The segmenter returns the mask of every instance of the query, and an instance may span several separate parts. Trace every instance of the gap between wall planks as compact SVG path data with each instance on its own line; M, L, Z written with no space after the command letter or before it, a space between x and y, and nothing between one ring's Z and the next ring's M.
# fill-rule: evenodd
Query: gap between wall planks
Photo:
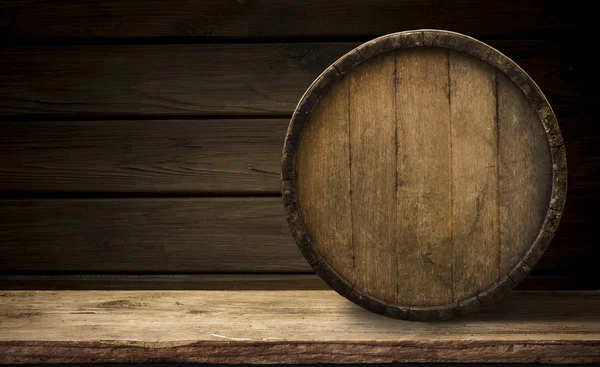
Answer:
M291 114L302 94L310 83L335 60L358 45L358 43L327 43L168 45L117 45L8 47L3 49L0 61L0 114L7 119L23 119L23 116L64 118L112 118L116 116L164 117L220 115L237 116L262 116ZM509 56L527 71L545 93L553 107L578 106L591 100L581 92L585 77L578 68L587 61L581 51L567 52L568 43L536 40L489 40L489 44Z
M240 198L83 199L7 200L0 201L0 268L5 272L28 272L45 271L133 273L264 272L309 272L310 268L297 248L287 226L280 198ZM597 279L595 261L600 253L594 237L595 223L589 221L600 202L597 197L571 195L572 202L567 203L559 229L552 243L536 267L536 271L558 271L571 275Z
M516 0L505 1L501 6L494 6L474 0L462 1L458 3L443 3L433 0L410 1L378 0L332 0L325 2L317 0L307 0L300 3L282 3L275 0L259 1L232 1L206 0L199 2L180 0L166 2L150 0L141 3L131 0L110 0L99 3L92 0L83 0L75 3L67 0L43 1L21 0L2 2L0 6L0 22L4 34L17 41L34 39L79 41L88 39L157 38L196 40L245 39L291 37L331 37L348 36L373 37L384 34L424 27L453 30L464 34L500 36L514 35L527 36L580 29L587 9L539 0L524 2Z
M361 309L332 291L230 291L122 291L0 292L0 321L3 331L0 335L0 363L338 363L445 362L600 363L600 292L511 292L505 300L476 316L454 321L421 323L388 319Z

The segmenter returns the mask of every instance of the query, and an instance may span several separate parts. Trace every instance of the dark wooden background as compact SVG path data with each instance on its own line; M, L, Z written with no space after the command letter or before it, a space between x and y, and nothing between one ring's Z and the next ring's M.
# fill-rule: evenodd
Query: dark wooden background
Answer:
M566 142L569 170L569 195L562 223L548 251L521 287L529 289L600 289L600 234L594 214L599 206L600 146L595 35L585 3L529 0L447 2L432 0L225 1L42 0L0 1L0 288L208 288L225 286L236 288L322 288L288 234L279 193L279 165L284 133L292 111L310 82L337 58L360 43L387 33L418 28L437 28L461 32L487 42L520 64L540 86L554 108Z

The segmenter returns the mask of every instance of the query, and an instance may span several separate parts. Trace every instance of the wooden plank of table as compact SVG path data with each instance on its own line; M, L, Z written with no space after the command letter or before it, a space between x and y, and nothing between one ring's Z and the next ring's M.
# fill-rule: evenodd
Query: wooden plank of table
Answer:
M465 363L600 363L600 291L535 292L514 291L505 300L476 316L444 322L422 323L389 319L363 310L331 291L36 291L6 291L1 293L0 312L0 363L287 363L390 363L394 362Z
M132 198L90 199L38 199L0 200L0 269L6 274L29 274L38 272L105 273L137 274L144 273L240 273L307 272L311 271L289 233L280 197L245 197L207 198ZM561 224L551 244L533 272L559 271L565 274L584 278L589 277L591 282L598 284L596 260L600 254L594 222L589 220L600 203L599 197L589 192L583 196L572 194L569 198Z
M195 116L206 115L267 116L291 114L301 96L315 78L336 59L358 45L358 43L262 43L256 44L99 45L18 47L3 47L0 63L0 115L22 120L24 115L43 117L54 116L111 118L117 116L142 116L156 118L160 116ZM568 42L558 43L536 40L490 40L489 43L512 58L524 68L545 92L553 106L570 105L589 100L580 80L586 78L578 70L587 57L584 51L565 52Z
M21 0L2 2L0 6L0 23L4 35L13 40L37 38L74 40L90 38L139 38L156 37L218 39L225 38L371 36L426 27L440 29L448 29L469 34L504 35L512 33L525 34L536 32L578 29L585 11L579 5L576 12L564 6L539 0L524 2L516 0L504 1L500 7L474 0L446 3L441 3L434 0L416 1L372 0L331 0L326 2L315 0L285 3L272 0L256 2L252 1L228 1L212 0L196 2L181 0L165 2L157 0L149 0L142 3L131 0L120 1L114 0L98 2L91 0L78 1L58 0L48 1Z

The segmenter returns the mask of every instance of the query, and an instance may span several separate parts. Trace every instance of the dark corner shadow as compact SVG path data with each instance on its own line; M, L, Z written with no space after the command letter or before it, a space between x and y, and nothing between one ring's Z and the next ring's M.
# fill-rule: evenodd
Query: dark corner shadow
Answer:
M478 323L522 321L524 323L533 322L537 323L546 321L550 324L588 323L600 321L600 293L592 291L520 291L516 290L509 293L495 304L484 307L478 314L455 318L450 320L425 322L396 320L369 312L357 306L348 308L349 316L358 323L370 322L372 327L381 327L382 331L394 327L396 322L409 322L415 325L437 325L442 328L468 323Z

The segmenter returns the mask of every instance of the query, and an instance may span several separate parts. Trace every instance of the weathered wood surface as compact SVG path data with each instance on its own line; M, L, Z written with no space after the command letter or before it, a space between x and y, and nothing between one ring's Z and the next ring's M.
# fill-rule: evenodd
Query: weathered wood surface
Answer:
M513 264L519 261L518 254L527 250L527 246L532 243L537 235L537 228L540 228L547 209L545 200L550 194L550 188L541 183L551 181L552 174L547 153L547 137L543 129L538 129L530 121L536 121L537 117L527 100L519 97L519 90L509 79L497 73L495 81L498 106L512 106L508 108L500 108L497 115L498 133L497 155L498 199L498 229L500 245L507 251L500 251L499 268L500 272L508 272ZM527 218L527 220L515 220L511 217Z
M300 198L321 197L319 201L309 201L304 209L312 211L315 215L306 219L305 225L313 229L312 234L322 246L320 248L323 257L329 262L339 268L344 276L352 276L351 272L347 275L344 270L352 271L354 261L351 251L353 238L351 229L353 224L350 216L331 215L331 213L344 213L349 211L351 203L347 200L351 184L350 169L348 164L350 152L349 119L348 80L333 87L323 97L323 104L331 107L324 109L318 109L314 111L314 123L307 127L303 134L305 141L314 143L314 147L321 152L321 159L316 161L309 155L299 154L297 162L298 167L315 173L314 180L298 187L298 194ZM329 222L333 230L321 229L320 223L325 221ZM339 251L339 246L344 246L347 251Z
M150 274L140 275L99 273L93 274L0 275L0 290L50 290L146 290L328 290L329 288L321 279L314 274L307 273L273 274L255 274L251 273L241 274ZM532 277L532 288L539 282L538 278Z
M127 115L144 116L209 115L274 115L291 114L303 90L317 75L337 58L356 45L351 43L290 44L131 45L101 46L16 47L3 49L0 61L0 115L62 115L115 117Z
M499 272L499 254L506 251L512 253L514 249L503 247L500 241L502 234L498 228L498 207L501 201L498 192L500 184L498 174L499 128L497 117L501 109L513 109L512 105L501 107L497 99L496 71L492 66L472 57L467 57L462 53L451 50L448 53L448 78L450 85L448 100L450 111L449 122L450 126L452 167L451 172L452 181L451 194L452 200L450 217L452 231L451 238L451 259L439 258L435 262L451 261L452 265L453 293L454 301L466 299L486 289L506 276L507 271ZM546 144L540 156L531 159L539 159L541 164L551 167L550 152ZM552 182L551 177L537 177L538 181L533 183L541 188L550 186ZM523 122L543 133L543 127L537 117ZM515 194L530 205L534 204L518 189ZM527 220L526 216L510 218L509 222ZM542 205L547 207L549 198L548 193L543 199ZM527 101L521 92L514 98ZM520 259L525 252L521 251L515 255ZM419 200L427 200L427 195L420 195ZM532 242L518 245L529 248ZM535 220L543 221L545 214ZM432 253L430 257L437 257L437 253ZM542 190L536 197L546 193ZM535 231L541 230L539 225ZM512 262L511 268L517 264Z
M600 295L597 291L583 292L513 292L501 303L473 318L452 322L420 323L392 320L364 311L331 291L181 291L153 292L149 291L9 292L0 292L0 363L304 363L347 363L440 362L467 363L499 362L522 363L600 363Z
M115 116L132 115L155 116L192 115L273 115L290 114L306 85L334 60L356 44L340 43L300 44L154 45L16 47L2 50L0 78L3 82L0 91L0 114Z
M442 47L399 49L368 57L394 41L406 48L420 45L414 35L452 36L457 41L465 40L463 36L437 31L392 34L365 44L336 62L334 71L322 74L303 97L290 124L284 150L293 152L283 157L283 178L293 190L283 190L289 218L302 217L301 222L290 219L292 232L305 233L311 240L306 244L299 242L308 261L335 290L360 304L366 299L365 307L379 313L388 312L389 305L403 308L440 307L460 308L461 315L471 309L470 303L479 306L521 280L540 258L527 253L542 254L549 242L540 233L554 233L557 225L549 225L548 206L561 212L564 198L566 186L552 184L564 169L554 152L561 139L549 144L539 107L521 87L527 77L524 73L518 87L504 75L510 71L462 52ZM350 153L335 155L335 161L321 167L322 156L337 150ZM319 97L328 82L333 93ZM298 165L289 168L288 162L293 162L296 145ZM339 226L337 221L350 218L351 225ZM293 132L305 126L299 136ZM367 60L354 67L361 58Z
M43 192L78 193L172 193L192 195L202 193L224 194L237 193L278 194L280 187L280 165L281 147L288 121L284 119L236 120L220 119L216 120L143 120L3 122L0 126L0 192L20 192L24 195Z
M24 121L6 122L0 123L0 190L6 197L17 191L25 196L58 193L142 193L187 194L212 193L216 194L243 193L279 194L281 147L289 119L228 119L215 120ZM583 190L591 196L600 186L600 153L595 147L600 145L600 134L591 115L579 116L577 110L558 110L569 163L569 189ZM320 168L327 162L322 160Z
M397 278L388 274L394 274L397 267L397 260L394 255L395 249L396 205L395 201L396 181L396 112L387 107L394 104L395 83L382 83L382 79L393 81L396 75L395 66L395 54L382 56L362 65L348 75L348 88L345 97L349 103L347 111L349 122L350 154L347 164L351 184L347 196L342 199L351 202L350 211L334 213L334 215L349 216L352 220L351 234L352 238L350 252L353 259L353 276L347 279L366 292L378 294L385 301L393 302L396 297ZM335 242L329 246L336 246L333 254L348 251L346 247L339 248ZM315 158L310 152L311 148L301 146L303 151ZM306 176L297 178L305 185L308 181ZM329 230L327 221L318 224ZM313 200L312 198L303 198L302 203ZM297 176L307 173L298 169ZM325 109L331 108L324 103L320 105ZM324 137L331 145L335 143Z
M0 201L0 236L2 243L0 250L0 268L4 271L59 271L140 273L213 272L280 272L309 270L289 235L279 198L239 198L104 199L28 200Z
M474 1L445 5L435 1L312 1L296 4L273 1L169 1L109 1L17 0L0 2L0 33L4 45L30 44L34 47L3 48L0 53L1 146L10 136L10 144L0 148L0 189L4 198L126 196L181 195L275 194L279 189L279 178L269 169L279 165L280 150L267 162L271 146L244 145L238 157L226 155L220 163L207 143L200 158L195 147L170 149L186 139L188 131L196 137L216 135L218 128L192 121L189 129L181 123L141 121L155 118L177 119L179 115L289 115L304 89L326 64L356 45L331 43L319 48L298 41L365 41L381 34L412 28L435 27L498 39L488 42L518 61L541 84L557 112L569 154L569 188L582 189L567 204L567 214L551 247L536 268L542 274L577 276L578 282L599 280L594 259L600 257L592 217L598 202L595 191L599 186L597 111L592 101L597 85L589 72L594 66L580 33L585 11L577 7L538 1L511 1L498 7ZM89 238L97 239L105 228L118 227L117 231L127 231L126 224L108 223L81 206L60 200L51 213L78 219L61 225L62 242L57 234L44 243L44 231L34 232L36 239L22 229L17 232L24 249L38 240L48 248L67 248L65 238L77 245ZM217 252L226 265L244 243L241 232L227 233L236 241L219 247ZM50 252L45 269L52 260L59 265L58 272L71 268L76 252ZM289 259L279 251L293 251L283 237L268 257L275 270ZM285 130L255 119L261 135L276 140ZM277 45L184 45L199 42L283 42ZM218 86L210 76L222 73L242 82L237 86ZM206 235L202 224L186 222L191 242ZM113 207L124 213L138 212L136 201L117 200ZM139 123L128 122L120 127L110 121L88 121L93 118L108 119L127 116L139 116ZM121 256L120 236L106 237L111 251ZM169 142L158 136L147 137L141 125L147 122L149 130L176 139ZM78 123L86 125L79 132L87 144L84 148L68 130L76 131ZM144 249L124 256L132 262L145 261ZM285 96L283 101L269 102L265 112L258 109L266 98ZM267 237L280 228L269 223L260 229ZM39 259L31 257L32 262L22 267L35 273ZM183 240L172 235L164 241L167 248ZM186 246L194 258L202 246ZM47 122L49 118L69 118L69 122ZM244 157L251 161L252 169L243 170ZM163 271L159 264L152 263L150 272ZM35 284L54 287L56 279ZM23 128L5 122L12 119L22 122ZM560 281L554 287L574 286L570 282ZM271 211L279 211L279 201L274 199ZM128 138L130 147L117 142ZM30 147L27 152L18 148L19 144ZM284 268L306 271L286 264ZM238 132L232 121L227 127ZM45 200L35 204L44 208ZM218 107L222 100L227 108Z
M111 118L118 116L135 116L148 117L190 115L290 115L308 85L331 63L359 43L324 43L208 44L184 45L123 45L7 47L0 50L0 115L15 118L23 115L72 117L77 116ZM489 44L506 54L526 70L544 91L554 107L578 104L589 99L580 92L585 76L578 71L586 56L579 50L565 50L568 44L534 40L490 40Z
M269 272L310 272L309 267L289 234L280 198L245 198L241 198L84 199L0 200L0 268L4 272L92 272L128 273ZM595 284L598 289L598 269L596 261L600 254L593 216L600 202L597 195L570 195L558 232L550 246L534 270L534 275L573 276L588 281L588 288ZM564 282L558 282L557 288L564 286Z
M142 3L130 0L122 1L111 0L98 3L92 0L79 1L75 3L65 0L42 1L30 0L13 0L0 2L0 28L2 35L13 41L32 38L77 40L92 38L143 38L150 37L186 39L200 38L205 39L235 38L360 36L369 37L405 30L427 27L452 30L469 34L504 35L513 33L522 34L577 29L581 27L581 8L571 9L558 3L548 3L541 0L524 2L513 0L504 2L501 7L493 7L475 0L441 4L433 0L422 1L364 0L343 1L339 0L323 2L316 0L285 4L277 1L225 1L215 0L196 2L178 0L167 3L156 0L146 1Z
M7 290L330 290L329 286L320 278L314 274L309 273L237 274L143 274L139 275L99 273L95 274L55 274L0 275L0 290ZM595 290L599 287L591 278L583 275L579 277L554 275L529 275L515 289L522 290Z
M447 286L452 280L452 250L447 239L451 234L451 224L448 219L451 208L452 198L450 194L451 182L451 147L448 100L448 61L447 52L432 50L408 51L405 56L396 59L396 104L398 108L396 115L397 133L397 157L397 228L399 232L398 240L404 243L411 242L413 246L400 248L397 254L397 263L403 263L402 267L398 269L397 298L399 302L407 302L411 299L424 306L452 302L452 288ZM428 257L434 252L447 260L439 262L435 269L426 269L420 265L424 261L434 261ZM414 214L423 195L427 195L430 205L421 206L418 221L407 221L406 218ZM417 242L414 233L418 233L419 240ZM415 281L403 281L411 278Z

